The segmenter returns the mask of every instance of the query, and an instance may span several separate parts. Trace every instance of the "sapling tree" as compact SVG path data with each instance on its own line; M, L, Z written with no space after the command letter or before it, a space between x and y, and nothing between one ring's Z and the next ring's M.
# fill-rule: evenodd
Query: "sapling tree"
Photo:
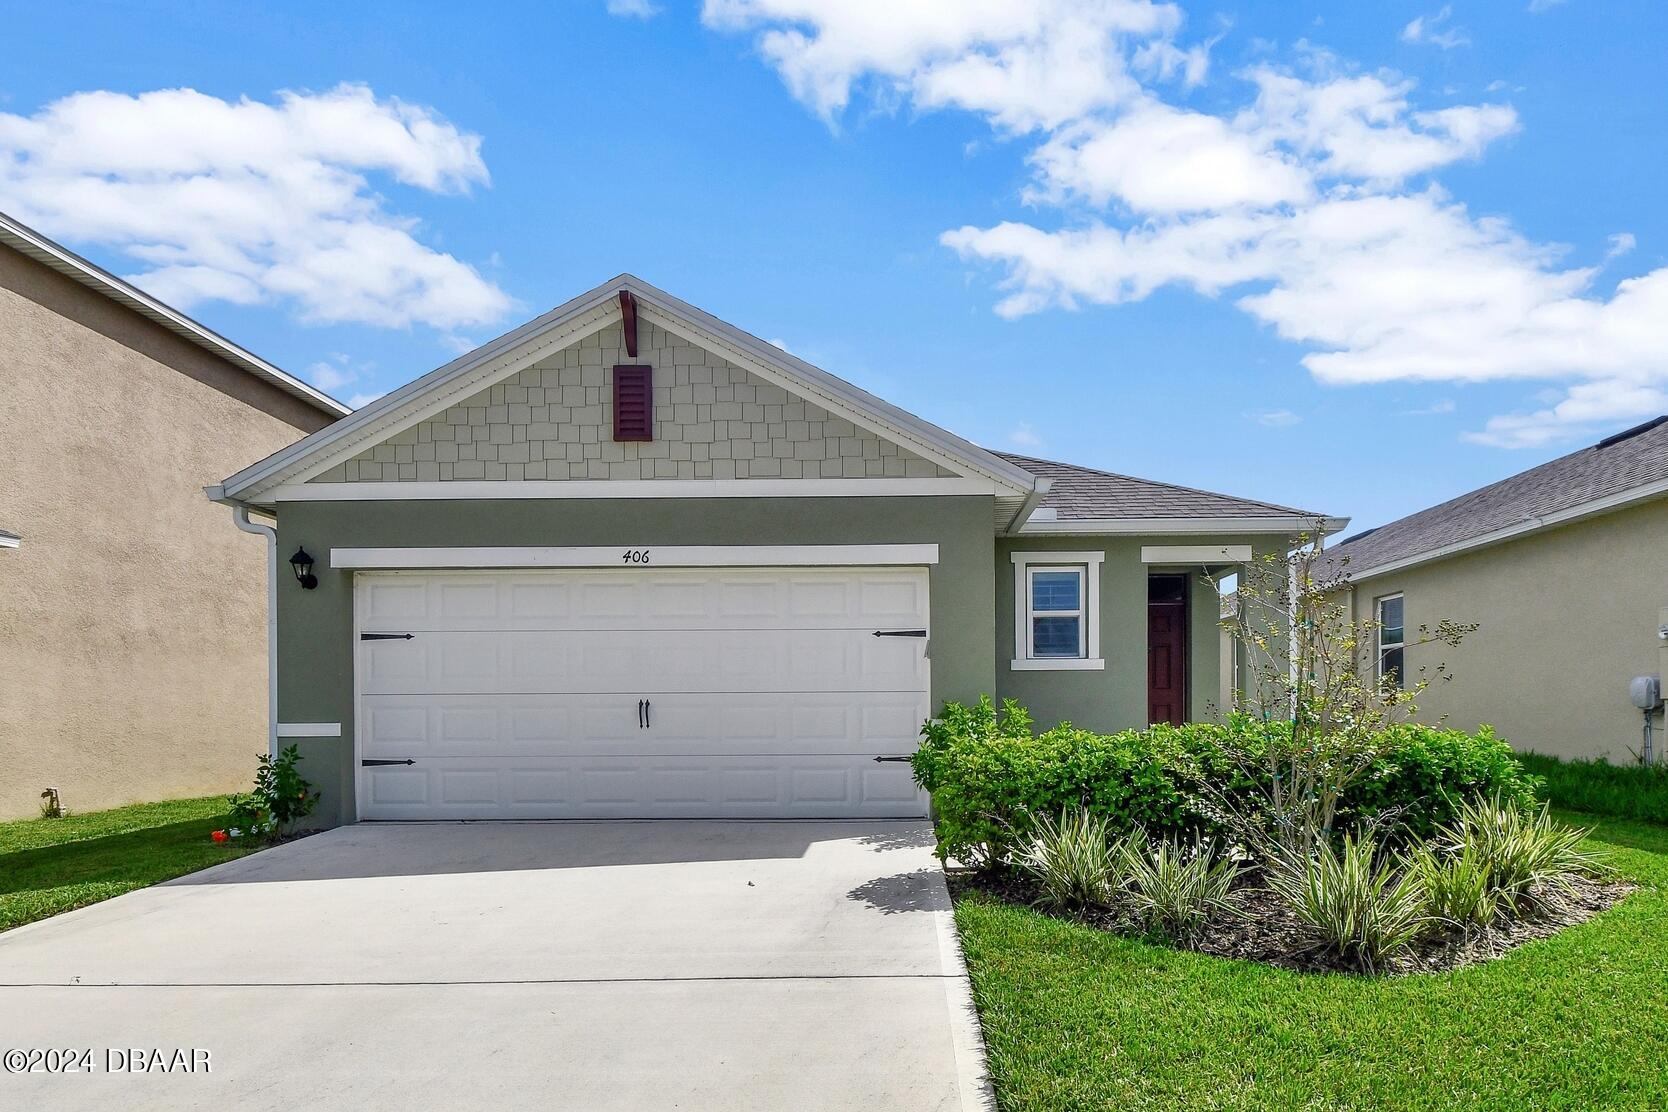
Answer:
M1244 791L1228 791L1218 776L1201 776L1208 808L1252 849L1266 856L1309 858L1321 840L1330 839L1344 793L1375 770L1384 754L1386 726L1411 718L1424 691L1451 676L1444 663L1381 672L1377 657L1378 617L1356 618L1351 611L1346 558L1325 551L1319 522L1285 552L1259 555L1239 573L1236 613L1222 620L1242 657L1242 678L1231 713L1290 723L1290 731L1262 731L1267 745L1228 745L1226 757ZM1437 643L1454 647L1477 626L1446 620L1405 632L1406 650ZM1353 817L1368 825L1393 820L1393 815Z

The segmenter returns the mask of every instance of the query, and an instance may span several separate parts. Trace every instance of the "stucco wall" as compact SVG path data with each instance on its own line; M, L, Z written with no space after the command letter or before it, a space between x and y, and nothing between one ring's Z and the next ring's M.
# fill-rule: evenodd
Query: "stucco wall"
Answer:
M998 695L1017 699L1029 708L1039 729L1066 720L1091 729L1109 731L1147 725L1147 578L1150 573L1185 571L1190 573L1188 715L1191 720L1214 720L1222 708L1222 660L1217 594L1197 569L1147 566L1140 561L1143 545L1196 545L1251 544L1259 554L1270 546L1268 539L1230 536L1157 537L1005 537L996 544L994 573L996 593L995 667ZM1100 646L1105 670L1015 670L1015 594L1012 556L1013 552L1104 551L1100 584Z
M1421 701L1421 718L1471 729L1488 722L1517 748L1570 757L1604 756L1621 763L1640 747L1642 718L1626 697L1629 678L1661 669L1658 610L1668 604L1668 501L1657 501L1357 585L1353 595L1357 618L1370 618L1375 598L1401 591L1409 637L1420 624L1434 625L1443 618L1481 624L1457 649L1436 644L1407 650L1409 672L1446 662L1453 679L1434 684Z
M201 489L327 422L323 414L20 254L0 247L0 525L23 535L21 548L0 551L0 819L34 814L43 787L57 787L72 810L230 790L245 785L266 740L265 550L261 538L237 531L226 508L207 503Z
M279 515L280 550L304 546L318 558L319 587L305 592L291 581L280 588L280 719L285 721L341 722L342 737L300 740L306 775L323 789L316 822L327 827L354 818L353 714L353 594L351 574L328 569L328 551L335 546L593 546L885 543L938 543L941 561L929 571L932 640L929 645L933 702L973 699L994 687L990 496L953 497L621 499L284 503Z
M637 357L627 355L618 324L600 331L322 474L313 481L587 480L787 478L947 478L952 474L932 463L655 326L641 322ZM646 442L615 442L612 423L612 366L625 363L653 365L654 440Z

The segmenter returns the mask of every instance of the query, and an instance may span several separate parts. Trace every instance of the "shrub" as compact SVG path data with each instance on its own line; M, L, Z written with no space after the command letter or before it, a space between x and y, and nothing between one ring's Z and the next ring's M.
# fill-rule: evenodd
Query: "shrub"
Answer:
M1668 764L1644 765L1635 763L1612 764L1604 760L1567 760L1526 752L1518 757L1526 769L1544 780L1543 797L1554 806L1610 816L1663 823L1668 821Z
M1293 910L1317 943L1369 973L1381 970L1385 961L1409 945L1434 922L1426 909L1426 893L1413 869L1396 869L1393 860L1370 839L1344 835L1341 846L1322 841L1311 854L1277 858L1269 863L1268 887Z
M1031 815L1059 815L1065 808L1082 807L1107 819L1114 839L1143 828L1155 836L1232 841L1237 833L1222 817L1223 802L1240 813L1256 814L1275 774L1262 755L1289 746L1291 724L1233 715L1226 724L1198 723L1100 735L1065 723L1035 736L1027 712L1009 699L999 713L987 696L972 706L951 703L923 728L924 741L912 759L917 782L932 794L938 824L939 855L990 866L1005 861L1030 829ZM1469 798L1496 795L1525 803L1533 801L1534 781L1520 770L1506 744L1487 730L1474 734L1415 725L1387 728L1373 764L1338 803L1338 822L1347 830L1388 811L1414 835L1453 821L1457 804Z
M1446 921L1466 930L1485 928L1494 921L1500 908L1500 900L1488 865L1474 848L1468 845L1456 852L1443 852L1444 847L1423 843L1408 854L1407 865L1425 889L1427 911L1436 919Z
M1115 855L1109 839L1107 820L1078 807L1063 811L1058 820L1044 814L1033 819L1031 836L1016 856L1016 865L1036 880L1042 891L1038 903L1060 910L1075 912L1108 904L1117 884Z
M1569 890L1572 877L1604 875L1608 869L1599 853L1584 846L1587 831L1563 826L1553 820L1547 807L1525 808L1497 797L1461 805L1456 823L1442 830L1441 840L1452 854L1471 853L1487 871L1490 887L1502 902L1516 909L1539 910Z
M1124 894L1135 917L1150 931L1184 943L1194 938L1213 914L1233 909L1229 893L1241 870L1236 862L1219 854L1215 843L1195 841L1188 845L1175 838L1152 840L1139 830L1118 846Z
M288 831L294 823L313 812L318 798L311 784L301 776L297 767L300 759L298 747L291 744L275 758L268 754L260 756L253 791L228 797L231 819L226 833L232 837L250 836L270 839Z

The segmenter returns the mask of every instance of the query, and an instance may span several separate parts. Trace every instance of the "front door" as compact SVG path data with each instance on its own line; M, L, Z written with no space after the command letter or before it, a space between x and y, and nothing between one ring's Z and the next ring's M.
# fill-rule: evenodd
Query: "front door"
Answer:
M1188 578L1185 574L1149 575L1148 628L1148 694L1150 722L1181 725L1186 719L1188 624L1187 606Z

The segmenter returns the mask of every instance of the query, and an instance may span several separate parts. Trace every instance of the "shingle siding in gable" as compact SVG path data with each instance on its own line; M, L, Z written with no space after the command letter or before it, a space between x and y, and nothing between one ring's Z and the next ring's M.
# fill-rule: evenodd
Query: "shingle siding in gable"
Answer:
M497 480L574 480L816 478L953 478L953 473L861 428L655 326L640 321L638 357L627 357L619 327L603 330L318 476L314 482ZM654 365L654 440L646 442L615 442L612 431L612 365L629 361Z

